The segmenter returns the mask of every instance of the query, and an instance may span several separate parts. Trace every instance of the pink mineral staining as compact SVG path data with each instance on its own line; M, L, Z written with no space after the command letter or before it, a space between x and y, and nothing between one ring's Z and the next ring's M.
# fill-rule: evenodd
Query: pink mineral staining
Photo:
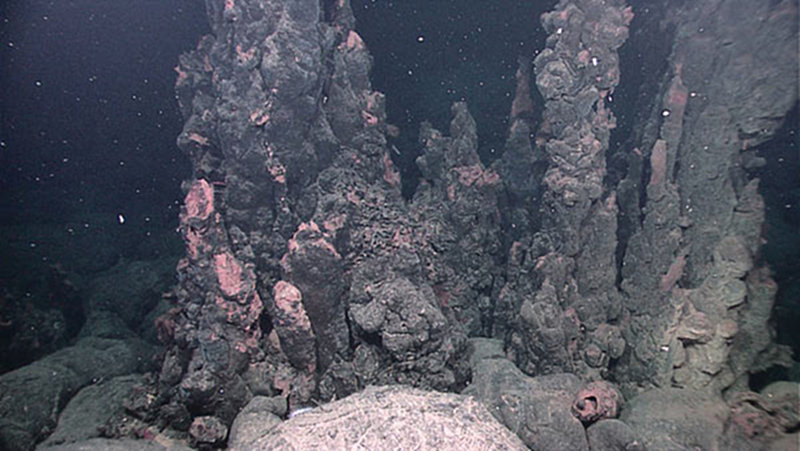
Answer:
M314 220L303 223L301 223L298 227L297 231L295 234L295 238L297 237L298 233L302 232L307 231L318 233L320 233L321 232L319 227Z
M341 259L341 255L338 252L333 245L323 238L319 238L311 243L318 247L320 247L326 250L331 254L337 259Z
M203 241L201 235L195 230L190 228L190 229L186 231L185 236L186 245L189 256L193 259L196 259L199 255ZM181 269L181 263L179 262L178 268ZM186 265L188 267L188 259Z
M392 238L392 244L396 247L400 247L404 245L410 245L412 242L411 234L404 228L398 228L395 232Z
M456 167L452 169L458 174L458 179L461 184L465 186L470 186L481 177L483 171L480 166L480 165L477 164L473 165Z
M276 183L282 184L286 184L286 168L277 158L271 145L267 146L268 157L266 165L268 170Z
M200 230L189 223L196 220L205 221L214 212L213 199L213 187L206 181L201 179L194 181L184 201L184 211L181 215L180 219L185 229L184 236L186 243L188 253L191 258L197 258L201 249L205 247L204 239Z
M240 63L245 63L250 61L254 58L256 49L254 46L246 51L243 50L241 44L237 44L236 49L237 57Z
M282 280L277 282L273 290L273 294L275 302L275 307L281 311L288 323L301 330L311 331L310 321L305 311L302 301L302 295L299 289L290 283Z
M651 186L656 186L661 184L666 179L667 163L667 153L666 142L663 140L658 140L653 147L650 158L651 168L651 176L649 184Z
M633 9L630 5L623 10L623 13L626 25L630 25L634 17L634 14Z
M668 92L668 103L674 108L679 106L681 107L685 105L688 99L688 93L685 87L680 83L680 79L676 77L676 80L670 88Z
M360 36L355 31L351 30L348 35L346 45L348 49L357 49L361 50L365 48L364 42Z
M351 192L346 193L345 198L351 203L355 205L359 205L361 201L361 199L359 195L355 192L353 191L349 191Z
M213 188L205 179L200 179L193 182L191 188L184 201L186 212L185 219L195 218L201 220L207 219L214 210L213 203Z
M289 254L303 251L303 246L314 246L324 249L338 259L342 257L332 244L326 240L323 233L315 221L308 221L299 225L292 238L288 242L287 248L288 252L283 257L281 261L284 266L288 263L287 259ZM319 237L310 239L307 234L319 235ZM328 226L334 225L326 222L322 225L328 230ZM344 216L340 220L344 222ZM338 217L333 219L337 220Z
M362 116L366 124L370 126L374 126L378 124L378 117L371 113L366 111L362 111Z
M578 61L583 65L588 65L591 56L588 50L585 49L580 51L577 55Z
M458 180L461 185L466 186L472 186L473 184L479 187L487 185L493 185L499 183L500 179L499 175L494 170L484 170L481 164L478 163L473 165L456 167L452 169L458 174Z
M324 221L323 226L326 231L331 233L335 232L341 228L344 224L346 220L347 216L345 214L341 214Z
M383 160L384 164L384 174L383 179L389 184L393 186L399 185L400 181L400 174L394 169L392 161L388 154L384 154Z
M477 186L494 185L500 183L500 177L498 173L490 169L483 172L482 176L477 182Z
M676 258L670 266L666 274L661 277L659 287L662 292L667 292L671 290L682 276L686 263L686 255L681 255Z
M209 142L209 139L197 133L193 132L191 132L188 136L189 140L198 144L202 146L207 146Z
M252 112L250 116L251 122L258 126L262 126L268 122L270 117L269 113L265 113L261 108L257 110Z
M231 253L227 251L214 256L214 267L220 287L224 294L231 296L235 296L242 292L244 287L243 274L243 269L241 265Z
M188 73L181 68L179 64L173 68L177 74L176 85L180 85L186 81L189 78Z
M614 386L605 381L598 381L587 384L577 395L572 406L572 411L576 418L585 423L588 423L603 419L616 418L619 413L623 400L622 396Z

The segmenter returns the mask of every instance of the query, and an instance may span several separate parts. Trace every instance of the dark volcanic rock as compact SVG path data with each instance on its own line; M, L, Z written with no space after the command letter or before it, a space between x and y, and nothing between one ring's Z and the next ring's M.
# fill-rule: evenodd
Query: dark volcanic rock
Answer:
M473 380L471 385L462 392L480 400L498 420L521 438L530 449L556 449L589 450L583 425L572 413L571 406L582 385L576 376L569 374L556 374L532 378L522 373L512 362L491 352L478 351L487 358L475 358L473 365ZM489 342L474 342L478 347L493 346Z
M647 121L660 126L642 143L644 156L649 159L649 178L629 180L629 185L646 186L646 196L635 210L626 209L626 214L643 218L627 244L622 270L625 305L631 320L623 332L632 345L617 367L617 377L627 386L672 385L716 392L747 390L748 374L775 363L787 363L785 350L771 343L765 312L771 310L775 286L766 269L756 265L765 205L758 191L759 179L752 179L740 163L750 148L771 138L797 97L797 3L786 1L770 4L742 1L726 2L710 0L671 11L677 30L668 72L665 76L661 96Z
M592 451L645 451L646 449L643 442L629 425L619 420L613 419L606 419L598 422L587 428L586 432L589 443L589 449Z
M696 447L700 449L720 449L720 440L728 413L727 407L721 399L697 391L681 389L653 389L631 400L627 408L622 411L621 420L628 424L641 439L646 449L661 450L682 450Z
M536 129L530 97L530 63L521 60L506 158L487 168L477 155L477 128L464 103L455 103L448 137L424 123L420 135L423 151L417 161L423 179L410 203L400 195L401 180L387 147L385 97L372 89L369 77L371 57L354 27L349 1L218 0L206 2L213 32L180 60L176 88L186 123L177 142L193 163L180 223L187 251L178 268L177 306L159 324L168 348L159 378L161 420L190 433L204 446L221 444L237 412L256 394L283 397L292 412L314 403L347 396L371 384L404 384L439 390L460 390L470 381L466 336L493 336L501 339L508 359L477 360L470 389L531 447L588 449L583 425L570 410L583 383L614 377L630 393L643 387L676 385L705 392L713 400L701 405L689 401L690 410L717 412L716 396L724 390L743 390L749 372L780 359L782 349L773 345L766 327L775 287L767 272L756 267L764 207L755 181L743 169L741 152L769 138L796 97L796 86L786 88L797 67L790 36L797 9L789 3L703 0L668 11L678 30L660 91L626 175L608 174L610 137L617 122L609 109L620 75L618 50L626 40L634 11L621 0L563 0L541 20L550 38L533 63L536 85L546 104ZM647 443L670 444L647 419L651 412L638 403L635 434L616 422L599 422L593 434L599 446L636 446L636 433ZM621 398L594 386L577 401L576 413L588 423L616 415ZM699 415L673 419L689 442L716 445L718 419L701 420ZM773 66L764 58L791 55ZM619 234L618 220L625 214L625 230Z
M85 387L74 396L59 415L58 424L55 430L40 446L46 447L74 443L102 436L101 432L109 421L115 416L121 415L123 410L123 401L131 392L134 386L141 383L144 379L139 375L127 375L106 380L99 380L96 384Z
M615 118L605 105L619 80L618 48L625 42L632 14L623 1L564 1L553 11L542 16L542 22L549 35L546 48L534 59L536 84L546 103L544 112L535 143L548 165L541 181L543 188L536 212L520 210L506 217L512 226L521 226L523 230L510 233L506 283L498 292L499 332L508 344L511 357L524 372L533 375L568 371L594 378L604 375L611 359L619 357L625 346L621 334L608 333L618 318L621 303L616 287L616 246L617 208L615 191L603 186L610 132L616 125ZM512 122L512 152L527 153L527 147L519 132L527 123ZM529 195L518 176L511 180L510 198ZM530 146L530 154L522 162L533 169L538 157ZM541 225L538 232L529 223Z
M484 167L477 154L478 139L475 123L465 103L455 103L452 108L453 116L448 137L424 123L419 137L425 152L416 160L424 178L414 197L411 207L415 218L419 218L419 232L422 242L421 250L430 281L433 285L441 307L452 312L470 336L489 336L493 323L494 308L491 298L493 287L499 281L500 257L500 215L497 204L497 193L503 182L493 169Z
M84 441L62 445L57 445L50 447L42 447L41 450L46 451L188 451L192 448L175 443L167 443L163 444L155 441L145 440L122 439L118 440L98 438Z
M27 450L54 430L58 413L63 409L69 399L82 388L92 383L108 378L150 370L154 350L148 345L138 340L116 340L96 338L84 338L73 346L62 349L29 365L0 376L0 448L10 450Z
M314 0L294 2L239 0L207 3L213 34L202 39L196 50L181 57L176 88L186 123L178 142L192 162L194 174L189 182L180 224L188 255L179 263L178 310L165 324L172 335L160 377L161 392L168 401L163 411L170 422L186 427L188 417L204 417L202 424L230 424L236 412L257 392L284 395L293 410L314 400L343 397L371 383L404 383L441 389L462 387L469 375L464 356L465 337L453 314L442 310L420 254L424 244L418 219L411 215L400 193L400 179L386 148L384 96L372 90L368 76L371 59L362 40L353 29L354 20L347 0L324 5ZM474 153L474 140L465 147Z

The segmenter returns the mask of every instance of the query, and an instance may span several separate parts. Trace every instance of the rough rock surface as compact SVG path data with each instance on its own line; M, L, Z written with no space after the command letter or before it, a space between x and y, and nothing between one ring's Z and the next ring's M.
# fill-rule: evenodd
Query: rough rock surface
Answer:
M625 346L615 321L619 319L619 301L616 288L615 235L617 209L615 191L605 189L606 157L611 129L615 128L615 119L605 104L619 81L618 48L625 42L632 14L623 1L563 0L551 12L543 15L542 22L549 35L546 47L535 59L536 84L545 101L545 109L536 140L537 147L543 147L548 166L541 181L544 185L536 217L539 230L530 229L517 232L509 248L507 282L498 295L499 321L507 324L497 330L507 342L512 359L526 373L532 375L569 372L596 378L604 374L610 360L620 356ZM512 126L512 137L515 131L526 124L515 122ZM509 217L515 227L516 221L518 215ZM519 225L531 227L524 218Z
M44 451L189 451L193 448L169 442L164 444L146 440L120 439L118 440L97 438L84 441L73 443L40 448Z
M590 424L600 420L617 418L623 406L623 398L618 389L610 383L606 381L595 381L587 384L579 391L572 405L572 410L574 415L585 424Z
M86 314L86 321L79 336L97 336L105 338L126 338L137 335L155 339L153 321L147 321L146 316L162 299L163 293L168 292L174 282L175 273L174 268L175 260L172 256L148 261L124 261L93 277L83 292Z
M571 411L572 403L582 386L581 382L575 375L569 374L546 375L533 378L525 375L511 361L491 350L498 348L499 341L482 339L471 341L476 349L473 359L473 382L461 393L473 396L487 407L498 420L519 437L531 449L556 449L589 450L583 425Z
M401 196L399 173L394 169L384 136L386 129L383 94L372 90L368 76L371 59L360 36L353 30L354 20L349 2L233 0L206 2L213 34L202 39L196 50L181 57L176 88L186 122L178 142L193 165L180 219L187 255L178 265L177 303L180 308L164 321L168 347L159 382L163 418L184 429L201 416L203 424L231 424L237 411L257 393L287 397L291 410L312 401L340 398L374 383L401 383L442 390L458 390L469 377L464 357L465 335L454 313L442 307L423 252L425 235ZM467 282L470 290L485 289L486 280ZM474 156L474 140L459 147ZM461 135L475 135L474 124ZM478 296L464 291L470 301Z
M82 388L102 380L128 374L150 370L153 362L153 350L149 345L137 340L118 340L95 338L84 338L73 346L62 349L29 365L0 376L0 448L7 450L27 450L54 430L58 416L68 401Z
M800 426L800 384L793 382L782 382L771 383L759 393L747 392L737 392L729 401L730 415L727 421L725 435L723 439L723 447L734 451L752 449L783 449L781 443L785 443L790 438L794 438L794 450L797 445L797 431Z
M681 386L718 393L725 389L746 390L748 373L761 370L773 362L786 362L785 351L773 345L767 320L776 292L767 269L756 266L765 206L758 192L758 180L748 176L742 163L757 145L770 139L797 98L797 4L788 0L771 4L742 1L725 2L709 0L671 11L677 28L669 68L662 87L662 95L647 122L660 125L640 143L649 179L642 173L639 180L629 180L629 186L646 186L646 196L635 205L629 202L621 208L628 217L642 218L627 243L622 264L622 284L628 316L623 332L631 345L617 367L617 377L633 390L635 385ZM631 171L628 177L636 177L639 171Z
M501 268L500 217L497 194L502 185L502 181L496 171L483 165L477 154L478 139L475 122L462 101L452 106L453 117L449 137L424 122L420 134L420 142L424 147L423 154L416 160L423 178L411 205L412 212L419 221L423 258L440 306L452 312L469 336L490 336L494 320L494 308L491 296Z
M231 427L227 445L231 449L254 449L254 442L262 438L265 432L270 430L277 426L286 414L286 401L280 397L269 398L261 396L257 396L248 403L236 417Z
M735 451L797 449L797 428L800 424L799 392L797 383L779 382L766 387L761 393L740 392L726 403L717 395L708 394L705 390L680 389L674 388L649 390L631 400L623 411L620 419L625 422L639 439L639 444L650 450L719 449ZM587 431L591 441L592 433L591 426Z
M122 413L124 399L128 396L135 385L143 382L142 375L127 375L105 380L100 380L95 383L84 388L73 397L60 414L58 418L58 423L54 431L40 446L45 447L74 443L100 437L104 427L113 417Z
M461 395L427 392L406 387L369 387L362 392L298 415L278 425L262 437L254 441L252 447L239 449L269 449L278 450L311 449L474 449L499 450L522 450L527 449L518 438L496 421L483 405L470 398Z
M645 451L646 449L643 442L629 425L622 421L615 419L606 419L598 422L587 428L586 432L590 451Z
M776 346L769 318L777 288L759 256L765 214L758 181L748 169L758 162L753 148L771 139L797 99L797 7L792 1L765 3L707 0L665 10L665 36L675 41L649 114L644 114L630 146L609 150L609 135L617 124L609 109L619 77L617 49L625 42L635 12L622 1L563 1L541 19L550 37L534 63L535 83L546 104L534 139L528 137L531 124L525 61L521 61L505 158L496 165L504 185L499 196L506 258L505 273L498 274L490 304L494 309L492 335L504 340L509 357L528 375L572 372L592 381L613 376L629 396L648 388L672 386L706 390L711 394L746 392L749 374L790 362L786 347ZM512 165L517 160L529 176L547 166L540 178L541 192ZM626 160L623 177L605 170L610 150L613 161Z
M669 388L650 390L631 400L627 408L622 412L621 420L628 424L642 440L646 449L670 451L670 450L701 449L722 449L720 441L728 413L727 407L721 398L708 395L695 390Z

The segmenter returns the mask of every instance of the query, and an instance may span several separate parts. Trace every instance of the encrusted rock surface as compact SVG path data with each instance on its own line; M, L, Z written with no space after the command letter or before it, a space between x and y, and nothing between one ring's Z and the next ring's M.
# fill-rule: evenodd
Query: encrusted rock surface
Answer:
M574 374L557 374L541 376L533 378L524 374L510 361L492 350L498 348L498 341L480 339L472 341L476 354L472 359L473 373L473 382L463 393L473 396L485 405L498 420L518 436L531 449L558 449L589 450L583 425L572 413L571 408L573 401L580 390L582 383Z
M465 282L439 287L441 258L431 259L425 239L441 241L441 236L424 231L425 213L412 214L401 196L399 175L393 166L384 135L386 129L383 94L372 90L368 76L371 60L363 41L353 29L354 19L347 0L324 5L312 0L294 2L238 0L207 3L213 34L203 38L196 50L181 57L176 88L186 123L178 142L194 165L180 221L188 255L179 263L178 307L168 323L168 349L159 381L165 419L185 429L192 418L212 416L229 426L235 414L255 393L285 395L292 409L318 399L340 398L373 383L402 383L442 390L458 389L468 379L468 368L463 358L466 334L458 321L473 321L479 332L482 319L472 301L488 302L491 257L480 262L481 275L462 264L454 269ZM489 170L481 180L472 180L476 168L474 121L465 125L457 138L473 136L455 149L473 160L459 162L465 186L486 184L488 197L499 181ZM452 309L442 303L442 293L463 289L463 296ZM492 235L478 235L472 249L492 240ZM463 106L454 123L466 120Z
M519 439L495 420L483 405L470 398L461 395L427 392L406 387L369 387L364 391L327 405L298 415L276 426L256 440L249 447L236 449L271 449L278 450L311 449L458 449L521 450L527 449Z
M770 139L797 98L796 3L785 1L771 5L743 1L725 2L711 0L669 12L677 28L669 67L662 86L661 100L655 102L649 122L660 126L644 136L642 157L649 159L650 179L628 180L628 185L646 186L646 195L636 207L627 202L622 209L629 217L642 217L628 243L622 263L622 286L629 318L623 333L631 345L618 368L618 378L631 388L643 382L707 390L711 394L727 389L746 390L748 374L776 363L786 364L786 350L773 344L765 313L772 308L775 292L768 270L757 261L765 208L758 190L758 179L751 178L740 163L751 147Z

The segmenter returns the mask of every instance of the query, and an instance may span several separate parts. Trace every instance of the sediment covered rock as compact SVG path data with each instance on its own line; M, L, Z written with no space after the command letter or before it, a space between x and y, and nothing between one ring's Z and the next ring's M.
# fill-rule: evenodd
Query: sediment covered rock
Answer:
M10 450L28 450L55 429L58 415L72 397L82 388L93 383L118 376L151 370L154 356L154 347L138 340L121 340L93 338L83 338L72 346L64 348L31 364L0 376L0 448Z

